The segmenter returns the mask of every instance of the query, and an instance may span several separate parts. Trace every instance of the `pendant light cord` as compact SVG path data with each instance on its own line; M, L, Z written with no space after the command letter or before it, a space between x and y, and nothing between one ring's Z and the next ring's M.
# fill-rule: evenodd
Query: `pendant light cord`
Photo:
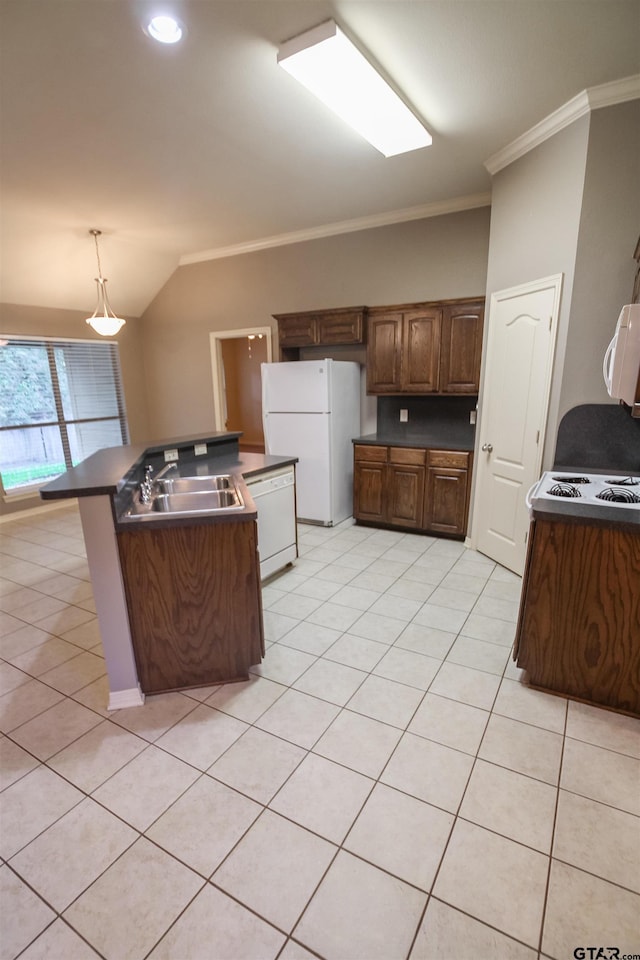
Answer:
M103 280L102 275L101 263L100 259L98 241L98 236L102 234L100 230L93 229L89 232L93 235L95 244L97 261L98 265L99 279L101 281Z

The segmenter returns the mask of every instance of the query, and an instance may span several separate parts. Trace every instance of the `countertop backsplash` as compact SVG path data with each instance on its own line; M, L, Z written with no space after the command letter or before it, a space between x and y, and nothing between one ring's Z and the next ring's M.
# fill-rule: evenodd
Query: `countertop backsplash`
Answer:
M640 419L633 419L627 410L617 404L585 404L574 407L565 414L560 423L554 461L554 469L569 468L596 469L626 471L633 475L640 475Z
M458 448L464 450L474 449L475 426L470 423L470 414L476 409L477 397L425 397L393 396L395 397L378 397L377 430L376 436L380 442L399 443L405 442L414 445L434 446L443 445L448 449ZM400 422L400 410L406 410L408 418L406 422Z

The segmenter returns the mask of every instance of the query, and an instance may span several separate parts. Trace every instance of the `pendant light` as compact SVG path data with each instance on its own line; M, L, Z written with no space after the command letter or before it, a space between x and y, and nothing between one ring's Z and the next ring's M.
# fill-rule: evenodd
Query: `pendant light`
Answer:
M99 276L96 278L98 301L93 315L85 321L99 334L103 336L113 336L117 334L126 321L116 316L109 303L106 288L107 280L102 275L98 244L98 237L102 232L97 229L92 229L88 232L94 237Z

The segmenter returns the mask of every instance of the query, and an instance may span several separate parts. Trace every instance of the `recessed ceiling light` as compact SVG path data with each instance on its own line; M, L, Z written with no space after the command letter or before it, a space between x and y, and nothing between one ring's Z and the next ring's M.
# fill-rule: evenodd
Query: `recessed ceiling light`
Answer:
M159 42L166 44L173 44L178 42L184 33L179 23L175 18L165 15L152 17L147 27L147 32L151 37Z

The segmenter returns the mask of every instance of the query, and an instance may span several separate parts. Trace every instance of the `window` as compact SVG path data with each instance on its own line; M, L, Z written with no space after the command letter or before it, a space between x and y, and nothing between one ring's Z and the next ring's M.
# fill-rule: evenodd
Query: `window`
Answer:
M4 337L0 349L0 471L5 492L10 495L25 493L51 480L101 448L128 443L128 430L120 372L118 344L109 342Z

